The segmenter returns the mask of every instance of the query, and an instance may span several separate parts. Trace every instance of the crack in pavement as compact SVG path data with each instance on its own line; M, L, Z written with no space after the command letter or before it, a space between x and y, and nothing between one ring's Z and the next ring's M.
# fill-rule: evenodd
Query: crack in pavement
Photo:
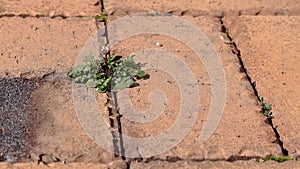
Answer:
M106 91L107 103L107 110L109 117L112 138L115 156L120 156L123 161L125 161L126 160L124 144L123 142L122 127L121 119L122 115L119 112L118 102L117 97L117 93L113 91ZM105 76L108 77L113 76L107 71L112 71L112 68L109 68L107 64L107 58L111 56L111 52L108 46L109 46L108 27L107 23L107 19L103 18L102 23L103 23L105 32L104 35L100 35L98 31L97 35L99 44L100 44L100 48L107 47L109 51L103 52L105 51L101 51L100 55L102 56L105 61L106 65L105 70L106 68ZM105 11L104 2L105 1L101 0L94 4L95 7L101 3L101 9L100 9L102 16ZM103 45L101 42L101 36L105 36L106 44ZM97 22L97 20L95 17L96 23L95 21L96 27L99 31L99 23L101 22ZM114 129L116 126L117 130L115 132Z
M113 143L114 153L116 157L120 156L122 160L126 160L125 154L125 150L123 140L123 134L122 136L123 131L122 130L121 115L119 115L119 111L117 101L116 93L114 92L107 92L106 94L107 100L106 104L109 117L109 121L111 129L112 141Z
M260 99L256 86L256 82L254 81L253 80L249 74L245 66L241 55L241 51L238 48L232 37L230 36L228 31L223 21L223 17L221 17L220 20L221 28L221 32L225 33L230 42L226 44L230 45L232 52L238 58L240 66L241 66L241 73L242 71L245 75L253 90L254 94L256 96L258 103ZM280 139L280 135L276 127L274 126L272 118L267 118L267 121L270 126L271 126L274 133L277 141L281 149L282 153L284 156L288 156L288 150L284 148L283 143L284 142Z
M165 158L167 159L158 158L152 157L154 158L148 158L144 160L141 160L147 163L153 161L164 161L168 162L185 161L193 161L197 162L208 161L226 161L231 162L244 160L245 161L255 159L257 160L262 158L263 157L253 156L240 156L232 155L230 158L226 159L183 159L179 157L173 157L169 156ZM241 53L236 44L230 36L228 33L227 36L231 42L230 44L233 54L235 54L239 60L240 66L241 66L241 70L246 76L250 84L253 89L254 95L259 99L258 91L257 90L255 84L252 80L248 73L243 61L241 57ZM35 18L40 18L42 17L54 19L57 18L67 19L68 18L79 18L86 17L93 18L93 16L72 16L56 15L52 16L44 15L35 15L35 16L28 14L5 14L1 15L0 13L0 18L5 17L19 17L26 18L30 17ZM272 128L278 142L284 155L288 155L288 151L283 147L283 143L280 139L280 135L276 127L274 127L272 119L268 119L268 123ZM224 13L219 17L222 28L222 32L226 33L226 28L223 22ZM119 134L123 133L122 132L122 129L120 119L120 117L117 117L117 122L118 126L120 126L119 130ZM121 145L121 158L125 157L125 151L122 145L124 143L120 143ZM179 15L182 16L191 16L195 17L187 12L183 12ZM127 167L130 168L130 162L135 160L132 160L127 163ZM49 75L56 72L50 72L49 74L45 74L45 77ZM257 15L259 15L261 11L256 14ZM210 15L202 15L205 16L212 16ZM241 17L242 13L238 15ZM122 140L119 141L122 142Z
M246 161L249 161L254 160L257 162L263 161L262 160L267 157L253 156L247 156L231 155L229 158L225 159L226 158L208 159L202 159L204 158L198 159L196 158L186 159L178 157L168 156L165 159L161 158L152 157L145 159L141 160L132 159L128 161L127 162L128 169L130 168L132 162L145 163L147 163L155 161L170 162L168 163L183 162L203 162L207 161L216 162L222 161L227 162Z
M50 19L59 18L66 19L70 17L73 18L79 18L83 16L73 16L57 15L52 15L54 16L46 15L33 15L25 13L17 14L11 13L7 13L5 14L0 14L0 18L5 18L3 17L9 18L14 17L29 18L52 18Z
M239 11L235 14L225 14L226 12L225 11L221 11L213 13L209 11L196 12L192 10L172 10L164 12L165 14L169 14L179 16L190 16L194 18L201 17L201 16L214 17L222 18L228 15L229 16L300 16L298 13L289 12L283 11L285 10L279 11L272 11L268 13L264 14L263 13L263 9L259 9L255 10L249 14L246 14L247 10L241 10ZM82 16L84 15L73 15L69 16L62 14L53 15L45 14L35 14L35 15L28 13L15 13L3 12L5 13L0 14L0 18L9 17L33 18L48 18L53 19L60 18L64 19L71 18L94 18L95 16L88 15ZM118 13L114 12L116 11L111 11L108 15L115 16L121 16L137 14L136 12L132 12L128 11L126 14ZM149 11L142 11L138 13L149 13ZM157 12L155 13L162 14L164 13Z

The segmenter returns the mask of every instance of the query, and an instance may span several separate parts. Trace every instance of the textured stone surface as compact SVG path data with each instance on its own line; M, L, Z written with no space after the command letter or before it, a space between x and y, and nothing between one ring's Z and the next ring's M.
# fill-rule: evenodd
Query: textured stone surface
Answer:
M225 1L219 0L214 1L210 0L202 1L193 0L189 1L180 0L176 1L148 1L144 0L142 1L134 0L129 1L107 1L107 6L110 13L123 14L133 13L140 12L157 12L168 13L170 12L176 15L191 15L195 17L199 16L208 15L216 16L225 15L292 15L299 14L296 5L300 2L292 1L282 1L278 0L268 1L249 1L237 2L233 0L229 0Z
M136 169L143 168L141 169L156 168L185 168L189 169L207 168L221 169L223 168L242 169L246 168L253 169L269 168L276 169L287 168L292 169L296 169L300 167L300 162L290 161L284 163L270 162L266 162L262 163L253 161L239 161L230 163L225 161L218 161L214 162L210 161L198 162L194 162L180 161L172 163L164 161L154 161L147 163L131 162L130 168ZM67 169L80 168L99 169L106 168L119 169L126 168L126 163L120 161L116 161L108 164L92 163L71 163L69 164L55 163L47 165L47 166L42 164L38 165L33 163L16 163L18 164L0 163L1 169L24 169L28 168L33 169Z
M57 72L65 72L71 69L72 65L75 63L77 56L85 42L88 40L89 36L96 31L96 26L93 19L80 18L74 19L57 19L53 20L48 18L26 18L24 19L19 17L11 18L4 17L0 19L1 24L0 33L2 44L0 48L0 53L2 66L0 67L1 76L24 77L40 77L55 70Z
M299 38L298 31L300 27L299 18L299 2L293 0L283 1L279 0L267 1L195 1L142 1L131 0L127 1L104 1L111 20L126 15L143 12L153 12L170 13L178 15L192 23L209 37L221 60L225 73L227 86L226 90L227 98L222 117L217 129L207 142L200 144L199 137L207 117L212 98L211 83L205 66L190 48L176 39L160 35L143 34L126 39L112 47L112 50L124 56L142 49L157 48L171 52L188 66L194 74L201 97L201 109L195 125L183 140L169 151L149 159L144 158L141 163L135 162L130 163L132 168L274 168L299 168L299 163L293 162L279 163L273 162L259 163L252 161L238 161L230 163L223 161L237 157L257 158L272 155L282 155L271 127L266 124L250 85L240 70L240 65L236 56L232 54L229 44L223 42L219 17L226 15L225 22L230 34L237 43L250 75L256 83L260 95L264 97L266 102L272 102L275 117L274 124L277 128L286 147L293 158L299 155L300 150L298 117L299 97L298 86ZM100 7L96 1L41 1L26 0L10 1L0 0L0 37L2 42L0 48L0 78L22 77L27 78L41 78L41 84L33 94L27 111L34 114L35 121L39 123L34 124L35 137L33 141L35 146L30 152L30 160L35 162L41 159L50 164L46 166L33 163L19 164L0 163L0 168L64 168L126 168L126 164L94 143L83 130L76 116L73 104L71 82L66 76L67 72L72 68L80 51L85 43L96 30L94 18L80 16L93 16L99 14ZM131 102L141 111L145 111L151 107L148 97L151 90L156 89L163 91L167 99L165 110L159 117L151 123L143 124L132 122L124 116L122 120L124 134L140 138L152 136L163 132L174 123L179 112L180 98L178 85L171 75L159 70L146 70L150 75L150 79L140 81L140 85L129 90ZM99 108L105 112L104 102L106 98L100 95ZM54 163L55 159L66 160L67 165L60 163ZM264 16L238 16L239 15L266 15ZM291 17L274 15L296 15ZM154 45L159 41L163 46ZM4 154L0 154L1 161Z
M300 135L299 130L300 126L299 122L300 88L299 83L300 61L300 48L299 41L300 37L298 32L300 28L300 17L287 17L272 16L268 17L251 17L229 18L227 20L230 35L231 35L241 51L242 57L250 75L256 83L259 94L264 97L265 101L273 104L273 112L275 117L274 122L280 134L285 146L289 151L290 155L297 154L299 155L300 151Z
M78 120L73 106L72 95L71 81L67 76L67 72L71 70L82 47L88 39L90 35L96 31L96 26L93 19L79 18L75 19L71 19L29 18L24 19L19 17L13 18L4 17L0 19L1 25L0 33L1 39L5 42L1 46L1 56L0 61L2 64L0 72L2 78L12 78L19 77L39 80L39 87L32 93L31 100L26 102L26 111L23 105L18 103L16 97L21 98L26 96L26 87L24 90L21 84L16 87L17 91L23 96L14 95L14 91L9 89L12 93L10 94L18 110L23 109L17 113L24 115L30 114L27 121L24 121L26 128L30 123L30 131L35 136L30 138L29 142L35 144L34 148L25 148L30 155L30 159L34 161L39 160L39 155L44 154L50 154L56 158L63 160L78 162L109 162L113 160L114 156L105 151L92 142L82 129ZM0 134L6 135L9 132L4 123L0 125L6 131ZM2 149L7 149L12 146L3 142ZM6 82L2 87L5 93L6 85L13 88L10 83ZM18 150L16 148L12 154L24 151L22 147ZM4 150L0 155L8 156ZM12 116L8 119L1 115L4 119L13 120ZM4 96L3 100L12 101ZM23 141L20 137L17 141ZM5 109L4 114L9 111ZM23 120L20 116L18 120ZM9 160L4 156L5 160Z
M300 164L299 162L290 161L290 162L281 163L273 162L269 162L261 163L253 161L240 161L229 163L230 162L220 161L214 162L210 161L198 162L185 162L180 161L178 162L172 163L161 161L153 161L155 162L145 163L139 163L135 162L131 164L131 167L135 169L144 168L148 169L149 168L184 168L189 169L208 168L221 169L225 168L238 169L242 169L247 168L251 169L272 168L276 169L287 168L292 168L294 169L299 168Z
M18 163L14 164L6 163L0 163L0 168L3 169L50 169L70 169L79 168L98 169L104 169L108 168L115 169L126 169L126 163L123 161L113 161L115 162L107 163L70 163L66 164L60 163L54 163L46 165L42 164L30 163Z
M155 0L149 1L144 0L140 1L136 0L132 0L108 1L110 0L104 2L108 12L115 15L125 15L142 12L159 12L166 13L170 12L176 15L191 15L197 17L197 16L210 15L218 16L225 15L300 15L297 6L299 2L292 0L287 1L275 0L269 1L265 0L261 1L257 0L254 1L248 0L241 2L237 2L233 0L228 0L224 1L220 0L209 0L201 1L195 0L187 1L183 0L171 1L170 0L164 1ZM75 1L63 1L55 0L50 2L45 0L28 0L10 1L0 0L0 14L5 15L13 14L14 15L18 15L45 16L61 16L65 17L74 16L93 16L99 14L100 8L96 0L85 1L81 0Z
M50 163L55 162L55 158L59 159L59 161L76 162L87 162L108 163L116 159L113 154L104 150L91 140L85 132L84 132L75 112L73 103L72 94L71 81L65 77L65 72L64 74L48 77L47 81L42 82L39 87L32 95L32 101L30 105L30 112L35 115L34 126L35 137L34 140L34 147L30 150L31 160L34 161L42 160L46 163ZM44 154L41 160L41 154Z
M93 21L84 19L53 20L44 18L40 19L28 18L24 19L18 18L2 18L1 20L5 26L14 25L23 25L25 32L19 31L19 27L13 27L9 29L2 27L1 31L7 42L2 48L4 65L1 71L16 73L30 71L26 76L42 76L44 71L55 70L58 77L48 84L46 84L37 91L36 103L32 103L38 107L39 113L53 116L54 122L49 118L42 125L41 132L43 137L37 139L41 141L38 153L42 151L44 146L60 154L61 158L68 158L73 159L68 154L72 152L72 146L65 150L60 148L68 141L69 137L64 137L68 140L58 139L66 133L70 132L67 128L75 129L62 121L75 121L74 111L72 106L70 89L66 88L70 83L62 82L66 73L72 67L76 57L81 47L88 38L89 33L93 28ZM180 43L166 37L158 39L155 36L144 39L137 40L139 45L133 45L124 41L124 44L120 43L120 47L124 48L128 51L135 51L140 47L146 46L159 39L164 44L164 49L174 52L174 47L178 50L184 52L174 55L181 56L187 55L186 61L194 72L199 82L199 86L202 96L203 114L200 114L198 121L186 138L174 149L175 155L181 158L214 159L223 158L227 159L232 155L263 156L274 154L280 154L278 146L273 142L275 138L269 127L264 123L264 119L258 112L258 107L255 101L252 97L252 93L249 85L247 81L243 79L243 74L239 72L239 65L237 59L230 52L229 48L223 43L219 37L220 33L220 27L218 19L203 17L195 19L188 17L186 19L191 21L209 36L218 52L224 66L227 83L227 98L225 110L218 128L206 144L199 144L198 141L202 126L209 109L209 103L211 96L210 90L208 77L205 68L197 56ZM152 73L153 77L151 78L138 88L133 88L132 91L140 89L143 92L157 86L167 87L166 89L162 88L163 92L170 96L168 106L176 113L179 104L176 98L176 84L167 85L167 81L163 82L155 79L161 77L160 73ZM148 136L141 133L148 133L152 134L159 133L173 123L172 117L164 119L162 116L161 123L166 127L155 127L156 123L147 127L144 126L133 129L124 127L124 130L133 131L139 136L146 137ZM133 98L140 98L142 103L147 101L146 99L147 91L144 95L135 95L133 92ZM53 130L53 133L46 130L52 125L58 124ZM17 37L22 40L14 42ZM83 26L71 25L78 23ZM165 90L170 87L175 90ZM52 141L46 137L53 137ZM131 48L136 46L136 50ZM36 47L31 48L32 44ZM21 38L25 36L30 38ZM50 79L54 77L50 75ZM239 125L238 129L235 125ZM58 133L55 137L54 133ZM33 29L26 29L28 27ZM121 49L120 53L123 54Z
M186 46L174 39L161 36L156 36L142 35L129 38L113 48L124 55L128 55L132 52L154 47L157 40L164 45L161 49L174 52L176 56L186 63L186 64L192 71L197 80L201 96L200 103L202 107L195 125L181 143L180 143L170 151L160 156L163 159L172 156L187 159L228 159L231 155L250 156L265 156L273 154L281 155L280 147L275 143L276 139L270 127L265 123L265 119L259 112L259 107L252 92L251 88L243 73L240 73L240 66L236 56L231 53L230 47L225 44L220 38L220 25L219 20L215 18L201 17L196 18L184 17L187 20L194 24L210 38L223 64L226 77L227 86L226 91L227 97L223 115L217 129L213 134L208 141L203 144L199 144L199 137L210 107L211 95L211 88L209 78L206 70L200 59ZM140 137L149 137L161 133L170 127L175 121L179 113L180 99L180 95L177 82L167 74L159 70L149 72L151 79L141 82L140 86L129 90L131 93L131 100L138 110L144 111L150 108L151 104L149 100L149 92L154 89L159 89L165 93L167 100L165 111L157 120L150 124L142 124L131 122L124 117L123 126L125 133L131 136Z

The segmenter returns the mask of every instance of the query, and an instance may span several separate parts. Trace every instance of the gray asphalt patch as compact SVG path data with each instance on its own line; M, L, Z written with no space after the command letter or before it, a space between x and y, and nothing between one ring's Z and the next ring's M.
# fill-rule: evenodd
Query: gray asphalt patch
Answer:
M31 135L29 131L30 121L29 113L26 111L29 105L31 92L37 87L36 81L32 80L18 78L10 79L6 79L0 78L0 161L15 162L21 161L28 157L28 153L30 148L30 139Z

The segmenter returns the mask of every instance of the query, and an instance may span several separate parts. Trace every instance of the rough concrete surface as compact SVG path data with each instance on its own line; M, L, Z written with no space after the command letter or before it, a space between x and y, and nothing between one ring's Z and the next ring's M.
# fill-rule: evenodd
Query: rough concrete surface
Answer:
M169 13L179 16L193 24L209 38L222 63L226 79L226 102L220 123L211 137L200 145L199 138L210 109L213 95L210 91L212 87L206 67L196 54L187 46L176 39L162 35L141 34L126 39L111 47L119 55L126 56L144 49L153 48L171 52L192 71L197 83L194 87L198 89L201 96L199 102L201 108L195 124L179 144L167 151L149 158L141 156L140 158L122 160L96 144L84 131L77 118L73 103L72 92L72 82L66 75L73 67L79 53L90 37L97 29L93 16L99 14L100 6L97 1L37 1L16 0L8 1L0 0L0 37L1 41L0 52L0 77L5 84L1 83L4 93L17 91L23 93L22 97L17 95L1 96L0 114L1 116L0 137L17 143L29 142L30 146L24 147L25 143L17 150L10 144L0 144L0 161L15 162L19 160L10 159L8 154L17 154L29 163L0 163L0 168L300 168L298 161L279 163L272 161L263 163L258 161L267 156L282 156L282 149L279 144L274 131L263 116L252 87L241 68L241 63L234 51L239 49L244 67L248 70L248 74L256 84L256 88L265 101L273 104L274 127L279 133L283 146L293 159L300 156L299 117L299 87L298 83L299 61L299 47L300 9L298 0L248 1L243 2L214 0L200 1L193 0L189 1L178 0L174 1L138 1L134 0L120 1L104 1L109 15L109 22L120 17L141 12L154 12ZM152 106L148 94L155 89L163 91L167 100L164 104L164 111L155 121L143 124L134 122L124 116L121 120L124 134L132 137L141 138L152 136L162 133L174 123L180 111L180 90L177 83L171 75L160 70L147 69L150 79L138 81L139 86L127 89L132 104L140 111L146 111ZM5 130L12 127L4 123L12 119L12 113L25 117L20 125L28 130L21 130L17 138L13 132ZM14 78L37 83L36 89L29 92L21 86L15 86L8 83ZM98 105L102 112L106 112L105 95L98 93ZM6 106L9 97L20 97L14 100L14 110ZM120 112L126 114L125 104L120 103ZM233 48L232 40L238 48ZM26 105L21 101L24 96ZM157 46L157 41L163 45ZM10 116L4 116L8 111ZM178 137L183 133L178 132ZM25 135L29 131L33 133ZM29 115L30 121L26 120Z
M195 125L185 139L178 145L172 149L171 153L167 153L160 156L160 158L165 159L169 156L173 156L184 159L228 159L232 156L256 156L263 157L269 155L280 155L281 153L279 146L273 143L276 139L270 128L265 122L263 117L259 112L259 107L254 98L248 81L244 78L244 74L239 72L240 69L238 60L220 38L220 25L219 20L215 18L201 17L196 18L184 17L184 18L200 28L212 41L214 46L218 53L224 67L226 78L226 95L227 99L222 118L217 129L208 141L203 144L199 144L199 138L204 122L209 110L207 109L210 105L211 97L209 82L209 77L201 60L181 43L173 39L157 36L146 36L129 38L114 47L121 53L126 56L132 52L154 47L156 40L163 44L163 50L176 52L176 56L185 62L191 68L198 83L201 96L200 103L203 108L199 111L199 116ZM147 110L151 105L147 99L150 91L154 89L159 89L165 92L167 99L167 106L164 113L160 116L159 120L152 122L154 123L140 125L133 122L129 122L124 118L123 126L125 133L137 137L149 137L160 133L174 123L179 112L180 100L173 98L179 98L180 94L177 87L167 83L176 84L175 80L158 71L156 72L149 72L151 79L143 81L139 87L130 89L131 95L131 102L141 111ZM235 127L237 123L240 127Z
M145 169L152 168L176 168L197 169L201 168L206 169L206 168L213 169L221 169L225 168L236 169L242 169L246 168L257 169L265 169L270 168L274 169L289 168L293 168L295 169L299 167L299 163L295 162L288 162L284 163L270 162L260 163L253 161L239 161L230 163L225 161L219 161L215 162L211 161L199 162L187 162L189 161L183 162L179 162L171 163L160 161L155 161L145 164L141 164L136 162L132 163L131 167L136 169L143 168L147 168Z
M141 1L135 0L125 1L127 0L113 1L108 0L104 2L109 14L120 15L126 15L141 12L157 12L172 13L178 15L191 15L195 17L206 15L213 15L215 16L228 15L297 15L300 13L297 6L300 2L293 0L274 0L270 1L266 0L261 1L257 0L253 1L249 0L243 1L243 3L238 3L233 0L228 0L224 1L220 0L207 0L203 1L193 0L188 1L182 0L178 0L174 1L170 0L163 1L155 0L150 1L142 0ZM84 0L70 1L62 1L58 0L50 1L43 0L31 1L22 0L14 1L10 1L0 0L1 7L0 10L0 15L19 15L24 16L28 15L33 16L48 16L52 17L59 16L65 17L74 16L93 16L99 14L99 4L97 0L83 1Z
M48 18L26 18L16 17L14 18L4 17L0 19L1 25L1 29L0 34L2 42L1 49L1 62L2 60L1 73L2 76L21 77L41 77L46 74L53 72L65 72L71 69L76 60L76 58L82 47L89 37L96 29L93 19L73 19L55 19L55 20Z
M300 153L300 136L299 129L300 125L299 110L300 98L299 87L300 57L300 50L298 29L300 29L300 17L289 17L285 16L279 17L250 17L229 18L227 19L229 31L241 52L242 57L250 75L256 83L257 89L260 95L264 97L265 102L269 102L273 104L273 112L275 116L274 123L279 131L285 147L289 150L291 155Z
M68 164L58 163L52 163L47 165L41 164L39 165L35 163L17 163L13 164L7 163L1 163L0 166L1 169L21 169L25 168L32 169L47 169L51 168L56 169L78 169L82 168L97 169L107 168L116 169L126 169L127 167L125 162L123 161L114 161L116 162L111 162L106 164L100 163L72 163Z

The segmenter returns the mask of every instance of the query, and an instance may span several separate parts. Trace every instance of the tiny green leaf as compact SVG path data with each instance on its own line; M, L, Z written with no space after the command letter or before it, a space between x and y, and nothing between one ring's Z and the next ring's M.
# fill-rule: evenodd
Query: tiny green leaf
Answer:
M259 96L259 102L263 103L264 99L262 96Z
M272 104L268 103L264 103L263 105L263 109L267 110L271 110L271 108Z
M97 20L103 18L101 16L97 15L93 17Z
M131 75L132 77L137 75L138 72L135 70L129 70L130 77Z
M71 78L73 78L75 73L72 71L68 73L68 76Z
M93 79L89 79L86 83L87 87L93 88L97 86L97 81L96 81Z
M108 13L107 15L106 11L103 11L101 15L101 18L106 21L108 17Z
M144 71L143 70L139 70L137 74L138 77L141 78L145 76L146 75Z
M94 56L90 55L89 55L84 58L84 62L88 62L92 60L93 58L94 60Z
M106 91L104 87L100 86L102 87L98 87L97 86L96 91L100 93L104 93Z
M134 84L134 79L133 81L130 77L130 79L127 79L124 84L124 88L128 88Z

